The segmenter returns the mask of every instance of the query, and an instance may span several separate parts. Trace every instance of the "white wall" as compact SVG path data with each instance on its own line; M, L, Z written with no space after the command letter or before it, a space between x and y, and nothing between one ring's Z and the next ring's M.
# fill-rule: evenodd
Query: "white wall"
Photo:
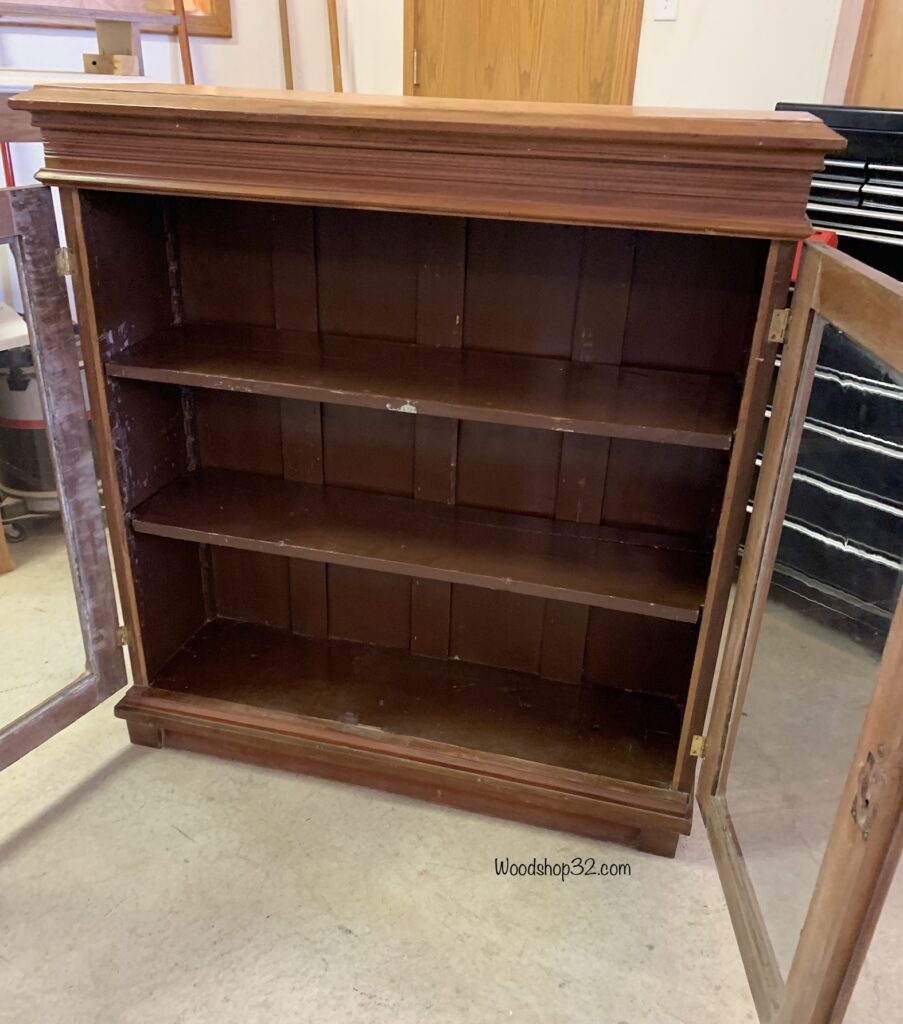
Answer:
M841 0L679 0L679 17L674 23L653 21L654 0L647 0L643 18L634 101L638 105L772 110L777 101L820 102L824 92Z
M242 87L280 88L284 86L277 0L232 0L233 38L219 39L191 36L191 46L196 79L200 84ZM346 89L362 92L401 92L403 12L403 0L338 0ZM82 54L96 49L93 31L56 30L2 27L0 31L0 66L8 67L82 71ZM296 89L324 90L332 88L326 0L290 0L292 44ZM146 75L162 81L179 81L180 67L175 39L145 32L143 39Z
M823 92L841 0L681 0L677 22L653 21L654 0L647 0L642 29L634 102L644 105L770 109L778 99L818 101ZM232 0L234 38L225 40L192 37L192 49L198 83L214 85L277 88L283 86L277 0ZM346 89L359 92L400 93L402 88L403 0L338 0ZM81 54L92 49L93 32L82 32L3 28L0 32L0 66L81 70ZM290 0L296 88L316 90L331 89L328 31L325 0ZM164 81L179 81L178 52L174 40L145 34L146 74Z
M819 101L823 93L841 0L681 0L677 22L653 21L654 0L647 0L643 19L634 103L648 106L771 109L778 100ZM283 80L277 0L232 0L234 36L230 39L192 38L191 44L197 82L202 84L242 87L282 88ZM402 89L403 0L338 0L345 89L356 92L400 94ZM94 49L94 32L0 28L0 67L82 70L82 54ZM292 43L296 88L316 91L332 89L326 0L290 0ZM146 75L161 81L180 81L178 49L174 39L144 34ZM20 145L13 147L17 181L28 181L41 160L39 145Z

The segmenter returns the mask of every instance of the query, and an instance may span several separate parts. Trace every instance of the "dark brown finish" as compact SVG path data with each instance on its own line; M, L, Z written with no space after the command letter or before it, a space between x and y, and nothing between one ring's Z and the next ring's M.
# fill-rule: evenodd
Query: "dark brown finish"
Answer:
M760 292L776 293L786 269L763 239L802 234L809 173L835 138L814 122L787 117L676 115L569 107L195 93L38 90L24 101L44 126L49 176L65 186L64 205L80 264L78 289L114 537L138 685L121 707L139 739L289 766L597 835L605 833L667 855L690 824L684 731L705 710L698 644L710 644L728 593L722 584L731 555L720 524L745 501L737 485L752 468L757 408L749 398L762 370ZM165 693L172 672L190 692ZM585 752L585 771L563 768ZM253 706L268 692L276 711Z
M684 719L679 756L674 779L675 786L689 790L695 778L696 760L689 754L693 736L702 734L726 616L728 597L735 574L738 548L746 522L746 503L752 487L763 422L772 387L778 342L769 338L771 320L774 310L784 306L788 293L788 281L796 246L786 243L774 243L770 248L752 341L732 458L727 476L721 515L719 520L699 637L689 686L688 711ZM797 282L797 292L806 279L803 274Z
M687 622L696 622L705 582L706 558L698 554L601 540L594 529L579 525L409 500L335 487L318 487L250 474L205 470L192 474L163 489L132 512L132 528L140 533L439 580L458 582Z
M164 691L243 704L297 718L299 725L334 729L374 750L384 747L394 756L425 757L429 751L437 762L452 763L458 750L481 756L485 769L501 773L508 758L536 766L551 765L578 775L585 794L606 789L599 778L616 779L651 787L664 786L672 769L680 717L673 701L604 687L549 687L533 675L429 658L366 644L298 638L280 630L218 619L204 627L157 676L153 692Z
M728 449L739 395L731 377L648 369L610 367L487 352L457 352L433 346L392 344L369 339L311 335L206 325L182 325L138 343L107 364L109 374L119 377L341 404L409 413L720 449ZM237 288L226 317L273 319L270 306L255 314L263 282L248 290L256 299L245 304L243 288ZM562 333L542 332L570 353L572 309ZM207 265L204 284L191 287L206 293L215 286L216 272ZM530 350L530 336L513 336L519 351ZM402 332L414 325L384 323L384 330ZM507 345L505 333L492 334L497 349ZM320 318L331 315L323 306L321 293Z
M0 768L9 766L126 684L124 660L114 638L118 619L83 399L79 361L64 282L55 274L53 252L58 239L50 191L40 187L0 190L0 239L9 243L15 260L54 467L63 527L69 551L76 601L85 647L86 669L76 680L16 720L0 728Z

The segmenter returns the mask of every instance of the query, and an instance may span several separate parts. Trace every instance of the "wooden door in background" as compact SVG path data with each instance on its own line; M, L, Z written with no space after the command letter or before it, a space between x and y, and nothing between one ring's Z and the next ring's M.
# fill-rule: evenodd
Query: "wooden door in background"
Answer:
M899 0L864 0L859 33L850 71L845 100L847 105L900 109L903 104L903 4Z
M405 94L424 96L628 104L632 102L643 5L643 0L405 0Z

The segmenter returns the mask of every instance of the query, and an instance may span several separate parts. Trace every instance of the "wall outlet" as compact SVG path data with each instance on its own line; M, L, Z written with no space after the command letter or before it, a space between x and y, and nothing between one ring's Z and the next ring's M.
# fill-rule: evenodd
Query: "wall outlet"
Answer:
M676 21L678 17L679 4L679 0L654 0L653 20L658 21Z

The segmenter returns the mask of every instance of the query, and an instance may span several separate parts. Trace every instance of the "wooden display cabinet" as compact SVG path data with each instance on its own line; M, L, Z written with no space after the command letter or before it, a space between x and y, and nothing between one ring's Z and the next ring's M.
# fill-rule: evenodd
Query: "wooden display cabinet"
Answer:
M811 175L843 141L807 114L737 115L544 105L291 95L158 87L60 88L48 84L13 102L30 112L47 145L43 181L61 187L134 684L117 707L136 743L178 747L300 770L673 854L690 825L695 767L773 372L795 243L809 232L805 209Z
M789 316L784 302L811 173L839 140L809 116L679 114L579 107L304 96L158 87L42 88L12 103L33 114L46 142L45 181L61 186L68 242L55 264L73 271L124 621L118 624L64 279L55 273L50 189L0 190L0 233L15 255L48 427L85 644L86 668L71 684L0 730L0 769L21 757L125 685L121 642L127 642L135 684L118 706L134 739L312 772L671 853L689 826L697 756L702 760L697 796L762 1024L841 1024L903 846L903 535L881 539L887 638L829 834L790 967L777 957L753 862L741 847L736 758L756 706L746 702L777 551L792 510L798 452L817 390L843 381L815 373L826 323L846 337L855 366L870 369L846 399L866 424L903 379L903 285L826 248L806 246ZM709 724L703 725L777 357L768 429ZM806 807L818 787L791 774ZM792 666L774 684L800 696Z

